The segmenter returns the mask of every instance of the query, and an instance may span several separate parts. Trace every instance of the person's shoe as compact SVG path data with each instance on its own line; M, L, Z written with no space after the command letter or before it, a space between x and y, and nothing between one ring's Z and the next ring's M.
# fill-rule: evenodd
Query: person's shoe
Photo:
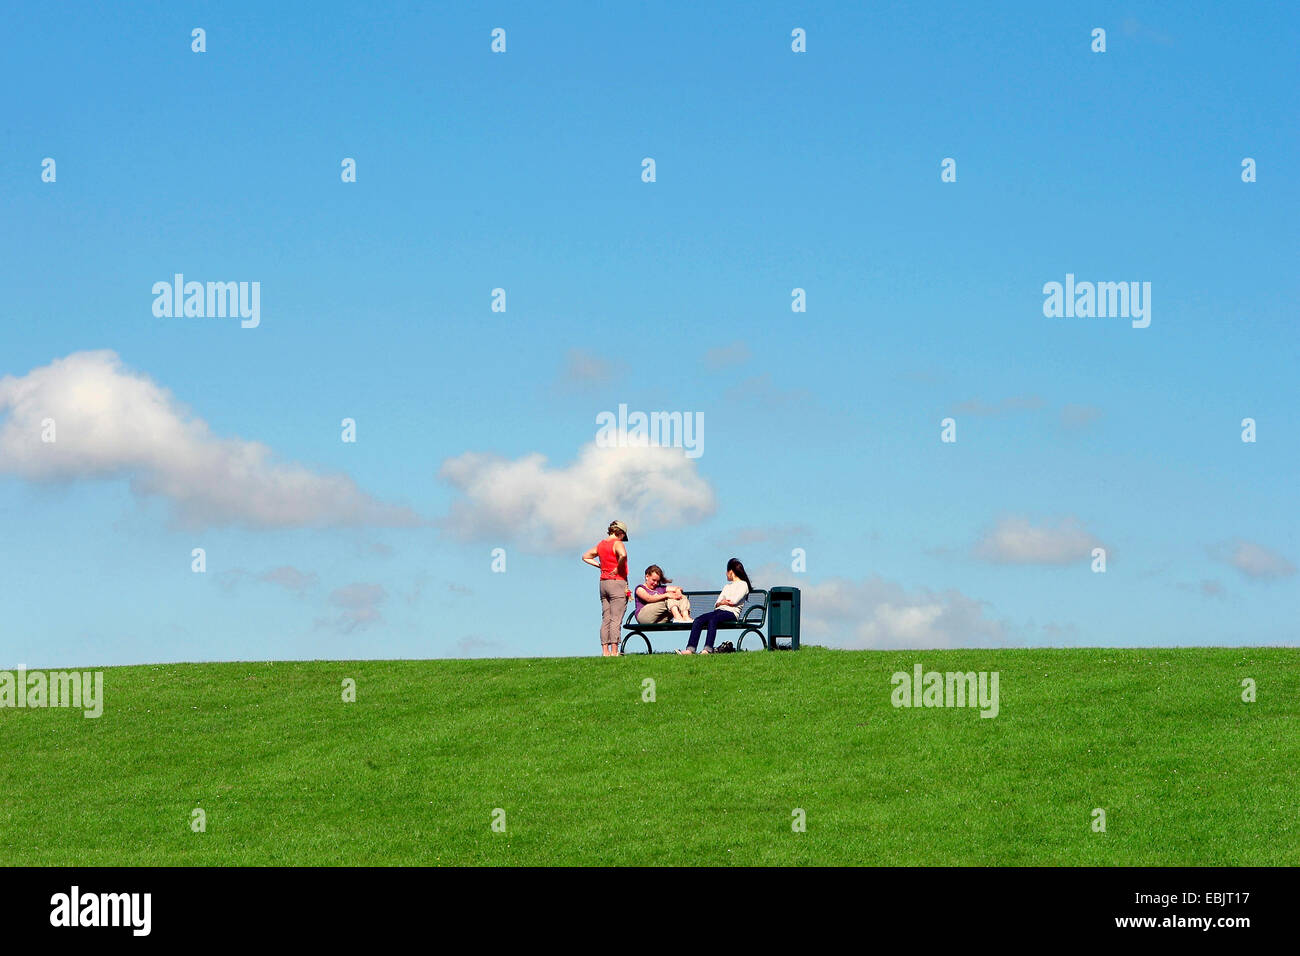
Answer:
M714 650L710 648L706 647L699 651L700 654L713 654Z
M691 648L686 648L684 649L677 649L676 652L679 655L691 655L695 653Z

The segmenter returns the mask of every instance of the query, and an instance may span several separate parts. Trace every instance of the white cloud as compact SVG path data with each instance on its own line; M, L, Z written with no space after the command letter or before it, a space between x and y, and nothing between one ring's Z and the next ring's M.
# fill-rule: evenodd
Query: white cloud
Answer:
M899 584L876 576L859 581L834 578L801 589L802 636L809 641L834 647L857 648L910 648L985 647L1007 644L1005 624L984 617L984 603L950 589L939 593L924 588L909 593Z
M330 603L342 611L334 620L322 619L317 620L317 625L332 625L345 634L359 630L384 620L378 606L388 597L386 590L380 584L364 583L354 583L335 589L330 596Z
M1098 539L1083 528L1077 519L1070 517L1061 519L1054 527L1049 525L1035 526L1027 519L1013 516L1002 519L977 542L974 552L977 556L994 563L1063 565L1090 558L1092 549L1100 545Z
M415 512L375 501L345 475L322 475L300 464L274 462L270 448L260 443L215 436L205 422L189 413L168 391L144 375L127 370L116 353L107 350L74 353L21 376L0 378L0 471L34 481L129 478L134 493L168 499L178 524L192 528L227 525L267 528L356 525L407 526L421 523ZM42 441L43 421L54 420L56 442Z
M569 349L566 355L565 365L560 375L561 384L571 387L598 386L613 382L617 359L613 360L608 356L597 355L580 349Z
M721 346L708 349L704 355L704 362L707 367L720 369L744 365L752 359L752 353L745 341L739 341L725 346Z
M1148 27L1131 16L1127 16L1122 23L1122 29L1126 36L1142 39L1148 39L1163 45L1172 45L1174 42L1173 38L1159 30Z
M587 547L601 536L611 519L626 521L632 539L645 530L690 524L710 515L715 507L714 491L682 449L656 446L600 448L594 442L582 447L576 461L564 467L550 467L544 455L533 453L514 460L471 451L443 463L439 476L462 493L442 523L446 529L459 537L516 543L530 550L547 551Z
M284 565L265 571L257 577L259 581L275 584L297 595L301 596L316 586L319 580L318 575L314 572L304 572L292 566Z
M465 658L477 658L493 656L493 652L498 651L505 646L499 641L474 634L460 638L455 645L457 656Z
M1198 593L1205 597L1222 599L1228 594L1221 583L1214 579L1202 579L1199 583L1179 582L1174 585L1180 590Z
M803 406L812 400L812 393L808 390L800 387L788 388L776 381L769 371L757 375L751 376L727 389L726 396L729 402L746 402L752 404L786 408Z
M1239 539L1226 546L1216 549L1212 552L1217 559L1236 568L1247 577L1259 580L1273 579L1293 575L1297 569L1293 563L1280 554L1255 543Z
M1071 431L1076 431L1084 429L1102 418L1102 411L1098 407L1071 403L1062 407L1060 418L1062 427Z
M253 579L260 582L273 584L283 588L298 597L302 597L319 583L319 576L314 572L306 572L289 565L284 565L256 574L238 566L218 573L216 579L226 590L233 591L240 582L246 579Z

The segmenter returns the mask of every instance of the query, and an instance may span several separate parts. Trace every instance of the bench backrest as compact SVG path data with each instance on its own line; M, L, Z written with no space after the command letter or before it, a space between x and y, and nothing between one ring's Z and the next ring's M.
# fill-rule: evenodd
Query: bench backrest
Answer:
M741 621L761 629L765 623L768 600L768 593L766 589L756 589L749 592L745 604L741 610ZM691 617L697 617L705 613L715 610L714 604L720 592L714 591L683 591L683 595L690 601ZM631 625L635 624L635 587L634 596L628 604L629 612L624 624Z

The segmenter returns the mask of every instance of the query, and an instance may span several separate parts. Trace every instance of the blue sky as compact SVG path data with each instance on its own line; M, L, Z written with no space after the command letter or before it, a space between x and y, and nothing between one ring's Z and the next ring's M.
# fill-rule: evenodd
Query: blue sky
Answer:
M395 5L380 14L349 4L136 4L118 10L80 3L7 10L3 34L0 275L0 516L3 520L0 665L63 666L181 660L591 654L599 648L596 574L577 560L614 516L630 522L633 571L655 561L686 587L720 587L727 557L741 556L758 584L803 587L807 638L839 646L1297 644L1297 357L1296 9L1286 4L924 4ZM620 406L703 415L702 455L657 448L654 468L593 444L597 415ZM259 281L262 320L155 317L151 287L180 271L191 281ZM1152 322L1043 316L1044 283L1083 280L1151 282ZM203 464L229 466L254 441L268 456L229 481ZM55 446L34 437L46 404L65 418ZM1106 573L1091 571L1091 547L1107 549ZM807 53L791 52L793 28L807 30ZM340 441L342 418L357 421L357 442ZM207 52L191 52L192 28L206 29ZM494 27L506 29L507 53L490 51ZM945 417L957 420L957 442L939 441ZM1242 158L1257 161L1258 182L1242 182ZM1090 51L1093 28L1107 30L1105 54ZM356 159L357 182L340 181L343 158ZM206 549L207 573L191 572L194 547ZM956 159L957 182L940 182L944 158ZM791 311L793 288L806 289L807 312ZM492 289L506 289L506 312L491 311ZM656 182L642 182L642 158L655 158ZM506 549L506 573L490 570L495 547ZM791 570L793 548L806 550L807 572ZM41 181L43 158L56 160L56 182ZM295 493L283 468L309 476Z

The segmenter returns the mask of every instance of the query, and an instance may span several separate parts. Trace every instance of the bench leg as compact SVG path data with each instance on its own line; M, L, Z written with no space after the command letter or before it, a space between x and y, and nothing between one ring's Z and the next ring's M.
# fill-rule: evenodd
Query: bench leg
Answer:
M760 629L750 628L742 632L736 642L736 648L738 651L742 649L743 641L746 635L752 634L758 637L762 646L766 648L767 644Z
M635 637L639 637L646 643L646 654L652 654L653 650L650 642L648 638L644 633L638 631L634 631L627 634L624 638L620 647L620 653L626 653L627 645L631 638Z

